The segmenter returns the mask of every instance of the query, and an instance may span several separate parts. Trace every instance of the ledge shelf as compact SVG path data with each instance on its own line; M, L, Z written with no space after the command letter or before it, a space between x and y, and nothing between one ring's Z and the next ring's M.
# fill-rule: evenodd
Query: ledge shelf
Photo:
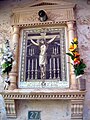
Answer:
M83 118L83 103L85 96L86 91L73 90L67 89L14 89L13 91L9 90L4 91L1 93L5 100L6 108L7 112L7 116L13 118L14 118L18 115L16 115L15 101L18 100L24 99L26 100L30 99L31 100L70 100L71 104L70 108L71 110L71 120L78 119L78 120L82 120Z

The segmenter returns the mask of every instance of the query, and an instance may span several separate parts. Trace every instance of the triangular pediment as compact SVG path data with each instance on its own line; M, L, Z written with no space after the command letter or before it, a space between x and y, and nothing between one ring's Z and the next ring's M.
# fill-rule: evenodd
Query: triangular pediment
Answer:
M32 1L30 3L30 1L22 6L16 7L18 8L13 9L13 11L20 11L18 12L23 11L28 11L32 9L34 10L39 8L43 8L47 9L50 8L48 9L53 8L54 9L58 7L59 8L71 8L72 6L72 8L76 5L71 2L65 2L62 0L34 0Z
M73 4L70 2L65 2L62 0L37 0L39 1L35 1L29 6L32 7L38 6L51 5L51 6L54 5L68 5L66 6Z
M38 13L40 10L44 10L46 13L48 17L48 19L45 23L47 22L49 25L49 22L53 22L56 23L54 22L58 23L62 21L62 22L64 21L65 22L71 20L69 21L73 20L73 21L75 20L74 11L75 4L70 3L72 2L68 3L70 2L65 2L61 0L37 0L37 1L35 0L34 1L25 5L20 7L13 10L13 14L11 18L12 18L12 25L30 24L34 23L33 24L37 23L35 24L39 25L38 23L42 24L40 23L42 22L40 22ZM44 23L43 21L42 23Z
M32 4L31 7L39 6L50 5L58 5L58 3L54 1L41 0L39 0L39 1Z

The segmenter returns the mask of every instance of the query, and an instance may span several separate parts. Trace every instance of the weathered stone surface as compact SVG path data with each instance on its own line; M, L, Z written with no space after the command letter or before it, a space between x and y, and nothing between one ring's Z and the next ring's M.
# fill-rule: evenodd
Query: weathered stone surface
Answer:
M4 100L1 94L0 97L0 120L7 120L6 113Z
M33 100L35 101L29 100L24 101L26 100L20 100L18 101L17 102L17 109L19 110L18 112L17 119L14 120L27 120L28 118L28 111L41 111L41 120L70 120L70 113L71 113L70 109L69 105L70 107L70 103L68 99L68 101L63 100L65 101L61 100ZM22 114L23 112L23 116Z

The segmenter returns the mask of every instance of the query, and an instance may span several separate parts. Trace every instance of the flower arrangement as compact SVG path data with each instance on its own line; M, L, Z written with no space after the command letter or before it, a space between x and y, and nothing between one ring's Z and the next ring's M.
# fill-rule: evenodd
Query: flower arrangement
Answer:
M1 49L2 57L1 66L3 75L4 73L8 73L6 74L8 75L12 68L12 64L14 60L14 57L12 51L10 49L9 40L6 40L5 43L5 48L3 49Z
M76 76L77 77L83 74L84 74L84 70L86 67L85 62L84 64L83 59L80 58L80 55L78 51L78 39L76 38L75 37L71 43L69 50L70 52L65 54L69 55L73 62L74 63L70 63L72 66L73 64L74 70L74 72Z

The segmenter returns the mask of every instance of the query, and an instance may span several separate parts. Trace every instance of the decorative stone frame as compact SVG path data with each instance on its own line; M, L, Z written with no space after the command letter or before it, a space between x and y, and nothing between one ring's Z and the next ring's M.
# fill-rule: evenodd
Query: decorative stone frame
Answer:
M40 90L31 89L27 90L28 92L24 89L19 89L17 88L18 78L18 71L19 61L18 63L19 51L20 33L20 29L24 28L42 26L59 26L66 25L68 29L68 33L69 45L74 37L74 21L75 23L74 9L75 5L70 4L62 5L61 3L57 4L51 4L43 2L36 4L30 6L32 7L26 9L26 8L21 9L13 11L13 15L11 20L12 22L13 32L13 36L12 43L16 45L15 54L16 65L14 66L13 67L11 72L9 76L10 76L11 83L8 91L4 91L2 94L5 100L7 112L7 116L10 117L16 117L16 113L15 102L17 99L30 99L35 100L44 99L48 100L49 99L56 99L62 100L60 99L66 100L70 100L71 102L71 120L75 119L82 120L83 118L83 102L85 95L85 91L81 91L77 90L76 82L74 72L73 74L73 69L74 68L70 67L70 89L62 89L62 90L58 88L58 89L38 89ZM39 21L37 12L42 9L43 9L43 6L41 5L45 5L44 8L47 13L49 19L45 22L41 22ZM48 4L52 6L47 6ZM13 112L10 111L13 109ZM33 9L33 14L32 12ZM75 90L72 90L73 89Z
M69 72L68 65L66 61L67 61L67 55L66 57L65 53L67 50L67 40L66 35L67 37L66 30L66 26L59 26L55 27L56 26L52 27L45 27L37 28L39 27L24 29L22 29L21 34L22 38L21 42L22 46L20 51L21 51L19 55L23 57L20 57L20 61L19 78L18 83L19 81L19 88L69 88ZM36 34L34 33L39 34L39 32L44 32L44 30L47 34L51 32L54 32L52 33L58 32L58 39L59 37L58 41L60 45L60 54L59 52L60 57L58 57L60 60L62 62L57 65L59 66L60 64L61 70L61 71L57 72L62 75L60 76L58 75L57 79L54 71L54 75L53 77L46 79L40 79L39 77L39 79L34 76L33 78L33 76L33 71L35 71L35 75L36 75L36 70L34 69L35 70L31 70L31 80L28 75L28 81L25 77L26 72L25 74L26 68L25 70L26 65L25 64L27 55L26 54L27 48L26 41L31 38L27 36L29 35L27 34ZM52 54L52 59L53 61L53 56L55 56L56 54L55 52L55 55ZM32 68L32 66L30 66L32 62L32 60L29 66ZM46 37L52 37L48 35L47 35ZM33 36L35 38L39 36ZM48 70L49 68L51 66L48 66ZM48 48L49 50L49 45ZM31 56L32 58L32 53ZM57 58L56 61L57 63ZM35 65L33 66L35 67ZM47 54L48 56L48 53ZM51 71L50 72L51 74ZM30 73L29 74L30 76ZM35 80L34 78L35 77ZM54 80L53 78L54 77Z
M47 11L48 19L46 22L40 22L38 18L39 16L38 17L38 12L41 8L42 10L42 6L40 6L32 8L33 7L24 10L24 7L23 10L18 9L20 10L13 11L14 13L12 17L12 18L11 22L12 20L13 32L13 38L12 42L18 47L16 47L15 56L16 64L13 68L11 73L10 74L11 84L9 89L15 89L16 87L16 82L18 74L18 64L21 64L18 62L19 58L18 60L19 52L17 52L21 50L18 49L20 38L20 31L22 28L26 28L30 27L28 28L37 27L41 27L58 26L67 26L68 31L68 35L67 35L69 40L68 43L70 44L72 40L74 37L74 28L75 18L73 8L74 10L75 5L70 4L69 6L68 3L66 8L66 6L58 5L54 5L48 6L50 7L45 6L45 10ZM72 89L76 89L76 83L75 76L73 70L73 69L70 65L70 88ZM40 5L43 4L43 5L46 4L50 4L48 3L39 3ZM51 8L53 7L54 9ZM33 9L33 14L32 12ZM58 10L58 14L57 12ZM52 17L53 15L53 19Z

